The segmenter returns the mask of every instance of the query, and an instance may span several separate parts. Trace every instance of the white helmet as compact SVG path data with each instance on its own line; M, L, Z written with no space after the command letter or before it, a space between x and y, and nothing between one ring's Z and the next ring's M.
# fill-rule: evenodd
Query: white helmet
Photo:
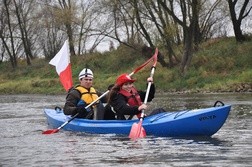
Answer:
M88 77L93 78L93 73L90 69L86 68L84 68L79 74L79 80L83 79L81 78Z

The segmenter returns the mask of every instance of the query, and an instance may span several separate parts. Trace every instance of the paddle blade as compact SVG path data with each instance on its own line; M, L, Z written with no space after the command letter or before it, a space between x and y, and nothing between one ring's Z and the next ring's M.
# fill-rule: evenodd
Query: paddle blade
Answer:
M146 137L146 132L142 125L142 121L138 122L140 123L135 123L133 124L130 132L129 137L130 138L134 140L138 138L142 138Z
M60 130L58 129L51 129L47 130L41 133L44 134L51 134L56 133Z

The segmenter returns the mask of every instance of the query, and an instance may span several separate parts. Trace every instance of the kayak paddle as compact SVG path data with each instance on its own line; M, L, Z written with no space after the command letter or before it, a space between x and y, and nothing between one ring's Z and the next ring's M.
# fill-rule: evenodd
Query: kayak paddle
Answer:
M50 134L57 133L58 131L69 123L79 115L79 113L76 113L73 117L64 123L59 127L56 129L50 129L42 132L42 134ZM86 110L88 108L94 104L103 97L110 91L108 90L100 96L98 96L100 97L85 107Z
M144 138L146 136L146 132L142 125L144 114L144 110L141 111L140 121L138 123L134 123L131 128L130 135L129 133L129 138L133 139L134 140L138 138ZM154 62L151 70L150 77L153 77L154 75L156 65L157 61L158 50L156 47L155 53L153 57L153 60ZM150 88L152 83L150 82L148 82L147 90L146 93L144 101L144 104L147 104L148 96L149 96Z

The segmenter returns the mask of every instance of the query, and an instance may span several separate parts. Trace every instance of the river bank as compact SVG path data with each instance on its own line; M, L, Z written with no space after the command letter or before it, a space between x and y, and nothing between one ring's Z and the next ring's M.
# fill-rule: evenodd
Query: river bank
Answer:
M158 92L184 93L239 92L252 92L252 68L251 64L252 60L252 40L242 43L237 43L234 38L225 38L216 40L213 44L206 42L201 45L199 51L194 53L191 65L184 74L180 74L180 68L179 64L171 68L157 63L154 77L154 81ZM18 67L12 70L10 62L0 62L0 94L65 94L66 92L63 88L60 82L54 66L48 64L49 60L36 58L32 60L32 65L27 66L25 60L18 60ZM117 76L123 73L130 73L146 61L146 57L135 55L139 53L126 47L120 47L110 52L96 53L71 57L72 74L74 85L79 84L78 75L81 70L86 67L91 68L95 76L93 84L97 90L105 91L110 84L115 82ZM132 76L138 80L134 83L139 90L146 90L146 79L150 74L151 63ZM159 49L166 56L168 55L161 49ZM177 53L178 57L181 57L181 53Z

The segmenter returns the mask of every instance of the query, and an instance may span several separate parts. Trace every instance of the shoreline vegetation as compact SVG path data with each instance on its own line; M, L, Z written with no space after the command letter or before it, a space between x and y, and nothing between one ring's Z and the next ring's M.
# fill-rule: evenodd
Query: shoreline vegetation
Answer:
M163 67L158 62L154 77L154 80L158 93L173 93L177 94L200 93L219 93L252 92L252 40L238 44L234 38L219 38L202 43L199 50L194 55L190 66L186 73L182 76L179 71L179 64L173 68ZM9 62L0 62L0 94L49 94L54 95L67 94L60 82L54 66L49 65L49 60L39 58L32 60L32 66L27 66L25 61L19 60L17 69L13 70ZM131 73L137 67L147 60L141 53L123 46L121 46L115 50L102 53L97 52L90 54L79 56L71 56L72 73L74 84L78 84L78 75L81 70L86 67L91 69L94 73L94 87L102 92L107 90L108 85L113 84L117 76L123 73ZM151 64L146 67L132 76L137 79L135 85L142 90L146 89L146 79L149 75ZM163 52L161 46L158 50L167 58L167 53ZM178 56L182 54L182 51L178 49L177 54Z

